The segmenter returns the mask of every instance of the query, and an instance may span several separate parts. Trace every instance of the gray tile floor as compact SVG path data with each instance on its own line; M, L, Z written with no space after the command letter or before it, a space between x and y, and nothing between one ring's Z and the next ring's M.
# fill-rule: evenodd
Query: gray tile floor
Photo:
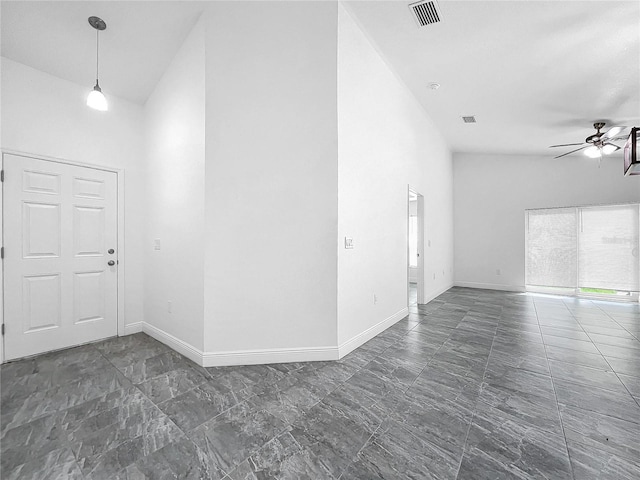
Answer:
M502 478L592 479L640 479L640 306L454 288L425 306L411 306L409 316L340 361L203 369L145 335L137 334L4 365L1 370L1 466L3 479L172 479L265 479L269 478L354 479L490 479Z

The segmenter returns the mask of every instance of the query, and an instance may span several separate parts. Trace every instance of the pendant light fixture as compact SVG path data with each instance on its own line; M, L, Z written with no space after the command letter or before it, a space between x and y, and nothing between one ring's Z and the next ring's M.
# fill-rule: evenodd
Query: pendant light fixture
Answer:
M89 24L96 30L96 83L92 90L87 97L87 106L100 111L108 111L108 103L99 85L98 77L99 57L99 32L106 29L106 23L100 18L92 15L88 20Z

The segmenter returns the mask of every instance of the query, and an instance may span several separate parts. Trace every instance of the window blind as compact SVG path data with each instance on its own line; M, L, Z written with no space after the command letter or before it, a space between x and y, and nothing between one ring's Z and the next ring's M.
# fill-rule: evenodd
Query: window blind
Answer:
M638 205L620 205L616 206L590 207L580 209L580 229L578 241L579 275L578 287L583 288L608 289L622 291L638 292L640 288L638 251L639 239L639 216Z
M528 212L527 221L526 284L534 286L559 287L575 288L577 277L577 239L576 208L559 208L557 209L533 210Z

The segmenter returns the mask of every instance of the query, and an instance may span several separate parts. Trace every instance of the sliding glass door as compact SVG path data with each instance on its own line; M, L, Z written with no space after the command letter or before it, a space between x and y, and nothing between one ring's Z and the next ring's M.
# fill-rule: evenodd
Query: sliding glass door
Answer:
M580 207L528 210L526 214L526 285L528 290L558 293L636 299L640 289L639 230L640 211L638 204L589 207Z

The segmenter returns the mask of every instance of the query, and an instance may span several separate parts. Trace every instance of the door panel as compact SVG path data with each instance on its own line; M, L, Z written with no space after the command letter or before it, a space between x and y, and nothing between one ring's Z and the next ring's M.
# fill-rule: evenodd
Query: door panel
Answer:
M105 228L104 207L91 207L74 205L74 228L73 232L74 246L74 254L76 257L87 256L101 256L105 250L104 240L106 235Z
M5 258L4 263L4 280L5 358L9 360L106 338L117 334L117 175L112 172L13 155L4 155L5 179L3 205ZM110 248L115 250L114 254L107 253ZM110 260L115 261L113 266L107 265Z
M56 274L50 275L37 275L25 276L23 279L23 312L24 322L23 333L29 333L40 330L60 327L61 311L60 313L61 295L60 275Z
M59 204L24 202L22 215L23 219L22 226L23 252L23 258L60 257L60 221L61 217Z
M102 294L105 284L105 271L99 271L97 272L90 272L74 273L74 323L90 321L103 320L105 316L104 299Z
M103 181L91 179L74 177L73 184L74 197L85 198L104 199L104 191L105 185Z
M60 175L52 173L23 170L23 191L27 192L57 195L60 193Z

